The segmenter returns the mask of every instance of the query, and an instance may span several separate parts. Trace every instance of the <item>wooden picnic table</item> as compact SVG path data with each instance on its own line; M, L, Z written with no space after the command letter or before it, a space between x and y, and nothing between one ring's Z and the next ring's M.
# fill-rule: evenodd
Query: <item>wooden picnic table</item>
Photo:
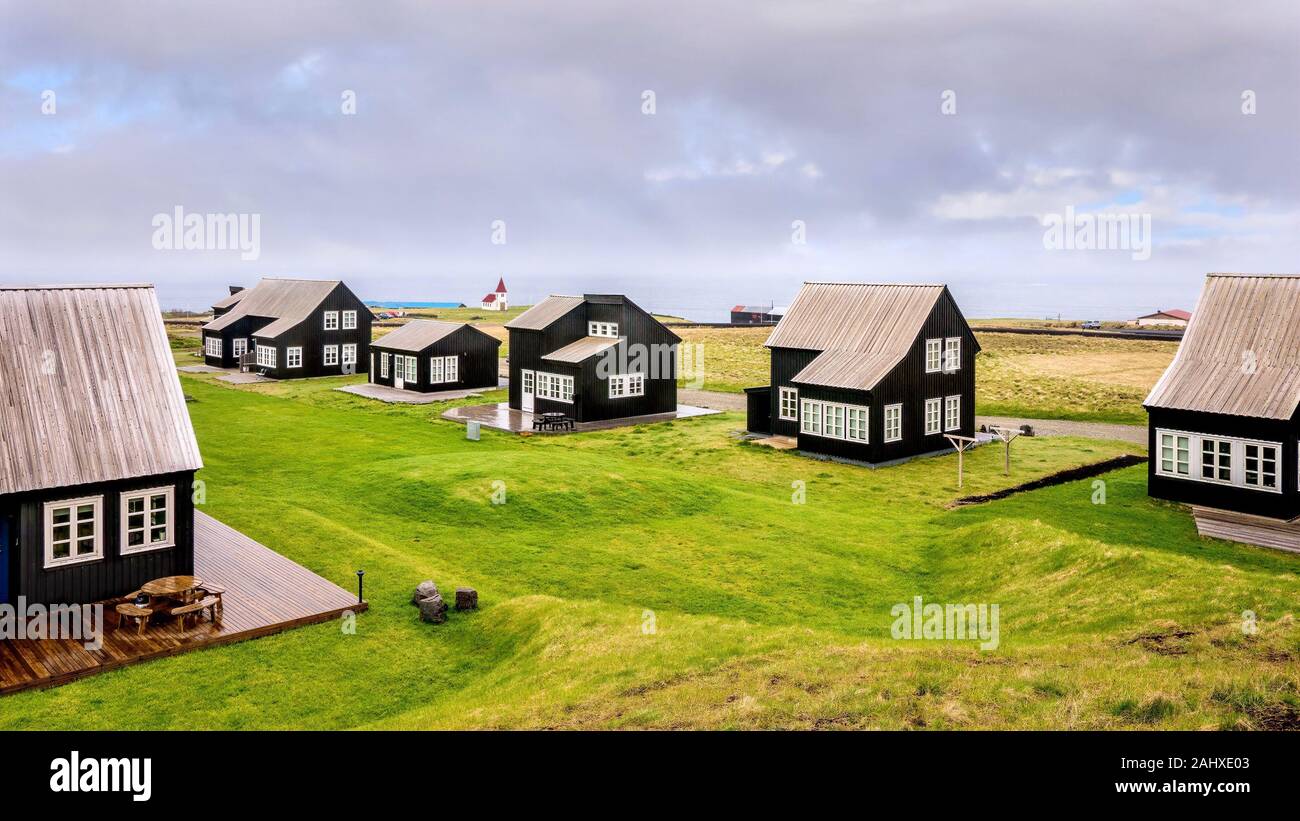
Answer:
M202 582L198 577L190 575L179 575L154 580L147 583L141 587L141 592L151 596L174 599L186 604L193 598L195 590L202 586Z

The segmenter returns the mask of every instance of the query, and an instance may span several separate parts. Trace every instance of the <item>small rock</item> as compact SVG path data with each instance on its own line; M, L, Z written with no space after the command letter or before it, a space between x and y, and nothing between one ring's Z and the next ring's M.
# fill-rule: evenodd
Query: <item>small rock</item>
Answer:
M477 609L478 599L477 591L472 588L462 587L456 589L455 596L455 607L457 611L464 610Z
M444 623L447 619L446 614L448 607L440 595L436 594L419 602L420 617L424 621L434 623Z
M430 580L425 580L416 587L412 597L411 603L417 605L423 600L431 597L440 595L439 591L435 583Z

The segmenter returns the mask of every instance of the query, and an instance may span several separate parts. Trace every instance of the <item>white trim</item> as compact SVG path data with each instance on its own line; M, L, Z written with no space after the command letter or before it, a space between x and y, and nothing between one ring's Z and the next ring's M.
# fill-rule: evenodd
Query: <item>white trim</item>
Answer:
M445 383L455 383L459 381L459 355L451 355L445 357L444 376Z
M940 398L925 399L924 410L924 435L936 435L942 433L943 421L943 408L944 400Z
M902 411L903 407L901 403L896 403L884 406L884 411L883 420L884 424L883 431L883 442L892 442L901 441L903 437ZM892 413L895 417L894 421L896 429L893 436L889 435L891 426L890 419Z
M629 374L609 375L608 380L608 394L610 399L639 397L644 396L644 375L639 373Z
M323 313L323 329L327 331L339 330L339 311L327 311Z
M342 330L353 330L357 329L357 310L348 310L342 312L341 322L342 322Z
M619 334L619 325L615 323L588 321L588 336L597 337L618 338Z
M45 502L43 507L44 535L44 568L49 569L104 559L103 528L103 495ZM75 549L76 544L79 540L75 534L77 508L85 505L93 506L92 518L88 520L93 524L93 537L94 553L78 556ZM54 524L54 510L69 508L69 522L68 557L57 559L53 557L54 540L53 536Z
M430 357L430 384L436 384L458 382L458 355L448 356Z
M380 372L381 378L389 378L389 367L392 354L382 353L380 355Z
M223 358L223 339L219 336L209 336L205 338L205 354L210 357L219 358Z
M357 364L357 343L346 343L342 345L341 356L341 365Z
M961 395L952 395L944 398L944 412L943 423L945 432L949 432L959 430L961 426Z
M325 345L323 348L323 358L322 362L323 366L337 366L339 363L339 345Z
M248 352L248 338L236 338L232 340L233 356L241 357Z
M778 418L785 421L798 421L799 413L799 396L797 388L783 387L779 387ZM787 414L787 402L790 409L789 414Z
M257 366L264 367L273 369L277 367L277 349L271 345L257 344L256 349Z
M869 444L869 429L870 407L814 400L805 398L800 401L800 433L820 437ZM861 436L854 435L861 431Z
M944 339L943 368L943 372L948 373L959 371L961 367L961 337L950 337Z
M942 371L942 352L943 340L940 338L934 338L925 340L925 373L936 373Z
M574 383L574 377L539 371L535 371L535 398L538 398L567 403L573 403Z
M176 511L174 486L168 486L123 492L120 497L119 548L120 555L128 555L175 547L175 525ZM163 542L145 541L142 545L135 547L129 546L129 537L130 527L128 506L130 501L137 499L145 501L144 510L139 515L145 517L141 535L149 536L155 528L150 519L152 496L165 496L165 502L163 510L165 517L165 538Z
M286 348L286 368L301 368L303 364L302 347L295 346ZM296 365L295 362L295 355L296 357Z
M1239 437L1162 428L1156 428L1156 452L1153 456L1156 476L1252 490L1268 493L1281 494L1283 445L1278 442L1249 439ZM1275 449L1274 487L1246 483L1246 446L1265 447ZM1213 478L1203 477L1203 444L1207 441L1229 443L1229 480L1217 479L1219 468L1217 447ZM1177 439L1185 437L1188 441L1188 474L1177 473ZM1174 437L1175 452L1172 471L1165 470L1163 456L1164 436Z

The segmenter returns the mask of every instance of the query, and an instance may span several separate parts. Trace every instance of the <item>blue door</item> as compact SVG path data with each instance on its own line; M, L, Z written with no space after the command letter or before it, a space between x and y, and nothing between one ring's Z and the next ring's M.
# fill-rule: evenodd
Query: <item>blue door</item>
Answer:
M10 527L8 518L0 515L0 603L9 603L9 570L11 555Z

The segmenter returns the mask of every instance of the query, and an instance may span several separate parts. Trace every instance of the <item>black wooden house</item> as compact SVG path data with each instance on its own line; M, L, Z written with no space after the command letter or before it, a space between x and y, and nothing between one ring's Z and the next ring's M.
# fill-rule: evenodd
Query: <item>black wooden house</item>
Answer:
M238 366L244 354L251 354L252 369L269 377L284 379L367 372L373 314L341 281L265 278L252 288L232 294L213 306L215 318L202 327L204 362L212 367L229 368Z
M806 283L765 343L770 350L771 384L747 390L750 431L795 437L802 452L875 464L951 449L943 434L974 436L975 360L980 345L945 285Z
M1226 274L1209 274L1199 302L1174 359L1144 403L1149 419L1149 495L1155 498L1285 521L1300 517L1300 333L1300 277ZM1300 533L1283 536L1293 549L1300 545ZM1233 536L1245 542L1257 540L1240 534Z
M681 338L623 295L590 295L580 296L550 296L506 324L509 334L509 408L531 412L558 412L582 422L673 412L677 409L677 348Z
M371 347L370 382L400 389L426 393L462 389L495 388L499 385L499 369L498 358L501 341L469 324L427 320L413 320L373 342Z
M0 447L0 602L83 604L129 593L151 579L192 572L194 560L193 476L202 464L153 288L147 284L21 288L0 286Z

